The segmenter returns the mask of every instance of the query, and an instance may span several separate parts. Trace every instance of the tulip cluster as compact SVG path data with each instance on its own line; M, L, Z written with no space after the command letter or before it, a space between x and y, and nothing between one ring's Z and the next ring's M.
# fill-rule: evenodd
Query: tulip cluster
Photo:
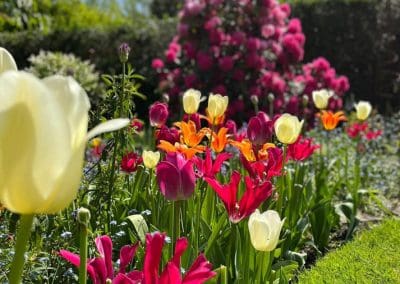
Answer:
M179 13L179 21L176 35L166 50L164 59L157 58L153 60L152 67L158 73L160 91L169 95L175 107L185 89L200 88L205 91L230 96L231 102L227 114L232 117L239 118L252 116L250 97L255 97L260 105L260 109L267 112L272 109L275 114L285 112L305 116L311 123L313 108L311 101L312 92L326 88L335 94L324 108L339 109L342 105L342 97L349 88L349 83L346 77L337 75L326 59L319 58L299 68L291 68L299 65L304 57L305 36L299 18L290 18L291 10L289 4L280 4L278 0L260 1L211 1L185 0L182 9ZM186 97L183 104L192 104L193 98ZM185 109L186 113L191 113L192 109ZM266 98L272 95L270 102ZM235 28L231 29L233 21ZM304 101L303 96L309 99Z

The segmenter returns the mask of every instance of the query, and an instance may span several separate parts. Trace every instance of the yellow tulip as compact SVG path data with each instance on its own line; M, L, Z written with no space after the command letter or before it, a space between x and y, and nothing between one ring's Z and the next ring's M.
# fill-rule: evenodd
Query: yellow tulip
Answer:
M286 113L282 115L276 120L276 121L274 125L275 133L279 141L285 144L293 144L297 139L300 134L302 126L305 120L299 121L297 117Z
M279 215L276 211L270 210L264 212L261 215L258 209L253 213L251 214L248 223L249 230L251 243L256 250L269 252L274 250L278 243L280 234L284 221L283 219L282 222Z
M155 152L151 151L147 151L145 150L142 155L144 166L150 169L151 169L155 168L158 163L160 159L160 152L156 151Z
M229 100L227 96L222 96L219 94L215 94L215 95L211 93L209 96L208 103L208 113L211 119L213 120L218 117L222 116L225 112L227 108Z
M323 90L314 91L312 94L313 101L315 105L318 109L326 109L328 105L329 98L333 96L333 92L325 89L321 89Z
M17 70L17 66L14 59L10 53L5 49L1 47L0 48L0 74L6 71L12 70L16 71Z
M186 91L183 96L183 106L185 113L189 114L193 114L197 112L199 107L201 96L201 95L200 91L194 89L190 89Z
M355 103L356 115L359 120L366 120L369 116L371 112L372 108L371 104L369 102L365 101L361 101L356 104Z
M121 119L107 122L95 127L91 132L87 133L89 102L87 95L80 85L71 77L54 76L41 80L26 72L14 71L8 71L0 74L0 135L1 139L0 148L0 203L13 212L22 214L49 213L55 213L67 207L75 197L79 186L82 172L84 152L88 137L92 138L100 133L117 129L129 124L129 119Z

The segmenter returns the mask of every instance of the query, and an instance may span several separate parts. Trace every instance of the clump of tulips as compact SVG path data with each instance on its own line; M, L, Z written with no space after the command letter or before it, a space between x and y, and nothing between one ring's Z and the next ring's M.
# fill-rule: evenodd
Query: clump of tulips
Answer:
M226 119L229 102L228 96L211 92L206 99L199 90L189 89L183 93L182 108L185 113L180 120L168 125L171 111L167 101L156 102L149 107L149 127L146 136L144 123L129 113L124 99L129 100L125 65L128 51L125 46L122 50L123 73L117 89L121 98L116 116L125 114L129 119L117 118L102 124L87 132L89 104L85 92L73 79L57 76L40 80L29 74L17 70L12 56L5 49L0 49L0 86L2 105L0 134L7 139L1 144L0 203L8 210L21 215L14 259L9 274L9 283L20 283L25 251L31 230L34 214L52 214L65 210L59 215L68 220L70 210L75 214L79 237L79 254L62 248L57 255L79 268L79 283L86 283L88 275L94 283L204 283L209 280L215 283L263 283L286 282L292 279L297 268L304 266L305 258L301 251L306 243L313 243L318 252L325 253L329 240L329 234L338 224L338 211L347 218L347 237L351 237L358 223L357 212L361 205L360 192L363 183L360 163L362 156L360 151L356 151L351 179L349 173L351 159L347 155L342 175L349 198L337 207L332 201L341 183L328 182L332 166L343 167L330 153L331 133L351 118L342 111L334 113L327 109L333 97L331 91L322 89L311 94L315 107L321 111L315 116L320 122L319 132L326 131L326 135L311 137L304 129L305 119L286 113L271 116L260 110L242 127L238 127L234 121ZM356 121L346 128L356 150L364 136L372 136L366 123L372 109L369 103L361 102L356 105ZM113 263L113 247L120 247L118 270ZM94 238L98 253L94 253L87 239L93 234L102 236ZM81 180L86 145L89 147L83 180ZM116 131L98 138L103 132ZM205 112L199 111L204 101Z

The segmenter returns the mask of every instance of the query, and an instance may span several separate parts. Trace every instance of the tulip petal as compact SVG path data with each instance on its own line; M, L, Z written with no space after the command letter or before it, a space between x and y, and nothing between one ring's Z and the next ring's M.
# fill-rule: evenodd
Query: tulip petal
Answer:
M144 274L144 283L157 283L158 277L159 266L160 262L165 239L165 234L157 232L153 234L146 234L146 250L145 254L143 270Z
M179 267L178 267L172 262L168 262L164 270L161 275L158 283L163 284L169 284L171 283L178 284L182 283Z
M138 248L139 244L139 243L134 244L136 245L126 245L121 248L120 253L120 258L119 273L125 273L126 268L132 260L134 257Z
M184 277L182 283L187 284L196 284L203 283L212 278L217 274L213 270L212 272L212 267L211 263L207 261L206 257L202 254L200 254L196 259Z
M15 61L11 54L5 49L1 47L0 48L0 74L6 71L17 71L17 66Z
M130 121L129 119L125 118L121 118L117 119L109 120L98 125L89 131L86 139L89 140L103 133L115 131L125 127L129 125Z
M30 214L35 213L55 213L47 210L49 201L57 190L57 182L64 174L73 154L70 146L71 134L68 123L56 98L44 84L32 75L22 72L9 71L0 75L0 137L7 137L0 143L0 202L13 212ZM56 211L65 208L75 196L77 187L72 187L79 183L80 174L64 186L68 188L63 200L58 200L60 206ZM79 163L78 171L81 171L83 159L83 150L82 157L78 157Z

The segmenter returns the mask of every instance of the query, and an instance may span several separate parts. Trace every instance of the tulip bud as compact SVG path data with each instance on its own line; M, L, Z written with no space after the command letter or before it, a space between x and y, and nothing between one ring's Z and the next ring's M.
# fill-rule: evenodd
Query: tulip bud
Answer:
M162 96L162 101L167 104L169 103L170 99L169 95L167 93L163 93Z
M248 223L249 230L251 242L254 248L259 251L263 251L268 252L273 251L276 247L278 243L281 230L284 222L276 211L270 210L266 211L261 214L257 208L256 211L250 215Z
M200 91L194 89L190 89L186 91L183 96L183 105L184 111L188 114L193 114L197 112L199 107L201 96L201 95Z
M220 96L222 95L218 94L215 95L211 93L209 96L208 103L208 112L211 119L214 119L223 115L224 115L225 112L227 108L229 100L227 96Z
M0 74L4 72L9 70L13 70L15 71L17 70L17 66L14 59L10 53L5 49L1 47L0 48Z
M119 48L119 56L121 63L126 63L128 61L129 55L129 54L131 50L130 46L126 43L122 43Z
M83 207L82 207L78 209L77 214L77 218L78 222L82 224L87 226L89 224L90 216L90 211L87 209Z
M168 106L164 103L156 102L150 106L149 113L149 117L151 126L160 127L165 124L167 119L169 115Z
M309 101L309 97L307 95L303 95L302 97L302 101L303 107L306 107L307 106Z
M300 122L297 117L286 113L282 115L276 120L274 125L275 133L278 139L281 143L288 144L293 144L297 139L300 134L302 126L304 122L304 119Z
M369 116L371 112L372 108L371 104L369 102L365 101L361 101L356 104L355 103L356 113L357 119L362 120L366 120Z
M136 171L139 164L141 164L143 161L141 156L134 152L129 152L122 157L121 164L121 170L127 173L131 173Z
M251 101L253 105L258 105L259 101L258 96L254 95L253 94L250 98Z
M312 95L313 101L315 105L318 109L326 109L328 105L329 98L333 96L333 92L325 89L321 89L323 90L320 90L312 92Z
M156 151L155 152L151 151L148 151L144 150L142 156L143 162L146 168L152 169L155 168L160 158L160 152Z
M272 103L275 99L275 98L274 94L270 93L269 93L267 97L268 101L268 102Z

